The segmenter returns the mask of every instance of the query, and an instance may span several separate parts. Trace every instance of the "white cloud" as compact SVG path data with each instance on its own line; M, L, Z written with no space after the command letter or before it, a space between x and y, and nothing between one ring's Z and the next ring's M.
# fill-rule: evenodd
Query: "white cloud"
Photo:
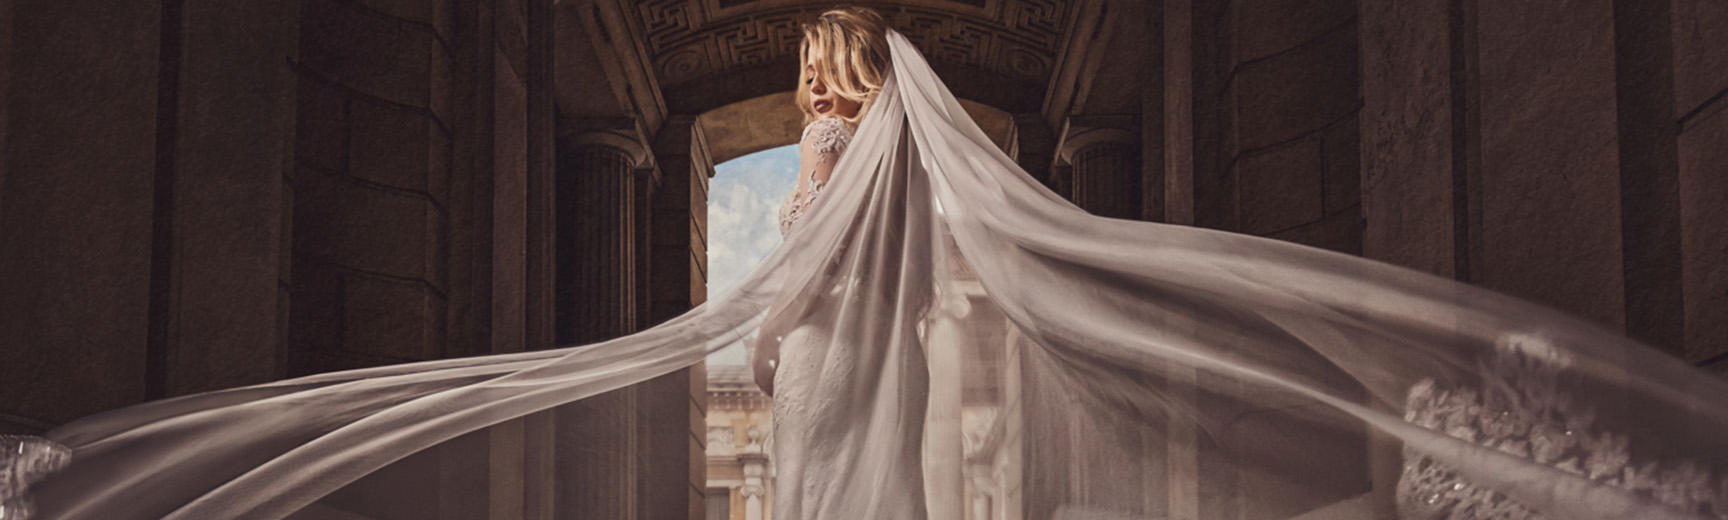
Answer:
M749 274L780 243L777 210L796 179L798 159L796 146L789 145L744 156L716 166L716 175L711 181L708 208L709 296L718 296ZM746 365L747 357L743 347L735 344L719 351L708 359L711 364Z

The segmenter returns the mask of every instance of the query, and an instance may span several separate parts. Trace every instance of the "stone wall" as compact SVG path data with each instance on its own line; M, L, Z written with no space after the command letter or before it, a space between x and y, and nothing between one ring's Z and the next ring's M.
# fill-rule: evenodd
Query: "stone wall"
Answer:
M1489 3L1460 0L1441 5L1364 4L1361 10L1364 116L1361 124L1366 255L1479 284L1583 316L1696 363L1718 366L1728 332L1713 317L1723 310L1725 200L1717 154L1728 138L1712 124L1728 80L1718 73L1728 54L1703 42L1703 32L1728 29L1728 10L1707 2L1595 2L1560 7L1538 2Z

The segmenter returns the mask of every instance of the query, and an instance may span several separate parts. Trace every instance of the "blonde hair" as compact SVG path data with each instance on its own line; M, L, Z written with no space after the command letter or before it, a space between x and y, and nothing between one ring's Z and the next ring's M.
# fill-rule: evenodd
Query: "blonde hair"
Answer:
M881 89L890 66L890 53L886 38L888 25L882 15L872 9L848 6L832 9L821 14L814 23L801 24L803 38L800 50L799 75L795 101L805 116L804 123L808 124L820 116L810 105L809 68L805 66L814 57L814 67L828 88L840 97L861 104L858 112L852 117L836 116L855 126L870 108Z

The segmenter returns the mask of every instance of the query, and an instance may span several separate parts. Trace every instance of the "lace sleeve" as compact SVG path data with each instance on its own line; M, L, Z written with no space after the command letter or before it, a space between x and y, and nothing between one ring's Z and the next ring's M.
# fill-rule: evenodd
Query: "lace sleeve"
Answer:
M781 208L780 221L782 234L786 233L813 201L829 180L834 166L849 144L854 129L842 120L830 117L816 120L806 125L800 140L800 174L794 188Z
M832 117L818 119L808 124L804 129L800 142L819 154L837 153L843 150L849 143L851 136L851 129L843 120Z
M834 164L849 144L852 135L850 127L842 120L830 117L816 120L806 126L801 139L801 173L807 177L804 181L812 190L829 179Z

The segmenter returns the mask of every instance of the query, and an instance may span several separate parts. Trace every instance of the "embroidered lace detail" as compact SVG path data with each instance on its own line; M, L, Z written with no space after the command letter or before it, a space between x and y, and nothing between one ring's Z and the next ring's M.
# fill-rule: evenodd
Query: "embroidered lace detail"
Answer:
M36 482L70 463L71 450L46 438L23 435L0 435L0 519L23 520L31 517L34 510L29 494L30 487Z
M1558 389L1558 376L1571 360L1543 339L1527 335L1511 335L1498 341L1493 358L1484 363L1484 389L1443 387L1426 378L1412 387L1407 396L1405 420L1421 426L1585 477L1598 483L1623 488L1685 511L1728 520L1728 482L1697 461L1680 461L1664 465L1655 461L1633 462L1627 436L1595 428L1595 412ZM1546 517L1489 488L1480 487L1460 477L1452 468L1406 446L1402 474L1396 492L1402 518L1462 520L1487 519L1538 519Z
M814 150L819 153L841 152L849 143L852 136L852 128L843 120L836 117L824 117L811 122L805 126L801 135L800 142L810 141Z
M812 180L807 190L801 193L797 192L792 192L780 208L780 226L782 235L786 234L792 225L800 218L824 187L826 182L819 180Z
M828 117L815 120L805 126L800 141L810 143L812 149L825 161L833 161L832 155L840 154L847 148L854 130L840 118ZM809 179L805 190L801 191L794 188L778 210L781 234L786 234L794 223L802 216L826 185L826 180L819 180L812 178L812 172L801 172L801 176Z

